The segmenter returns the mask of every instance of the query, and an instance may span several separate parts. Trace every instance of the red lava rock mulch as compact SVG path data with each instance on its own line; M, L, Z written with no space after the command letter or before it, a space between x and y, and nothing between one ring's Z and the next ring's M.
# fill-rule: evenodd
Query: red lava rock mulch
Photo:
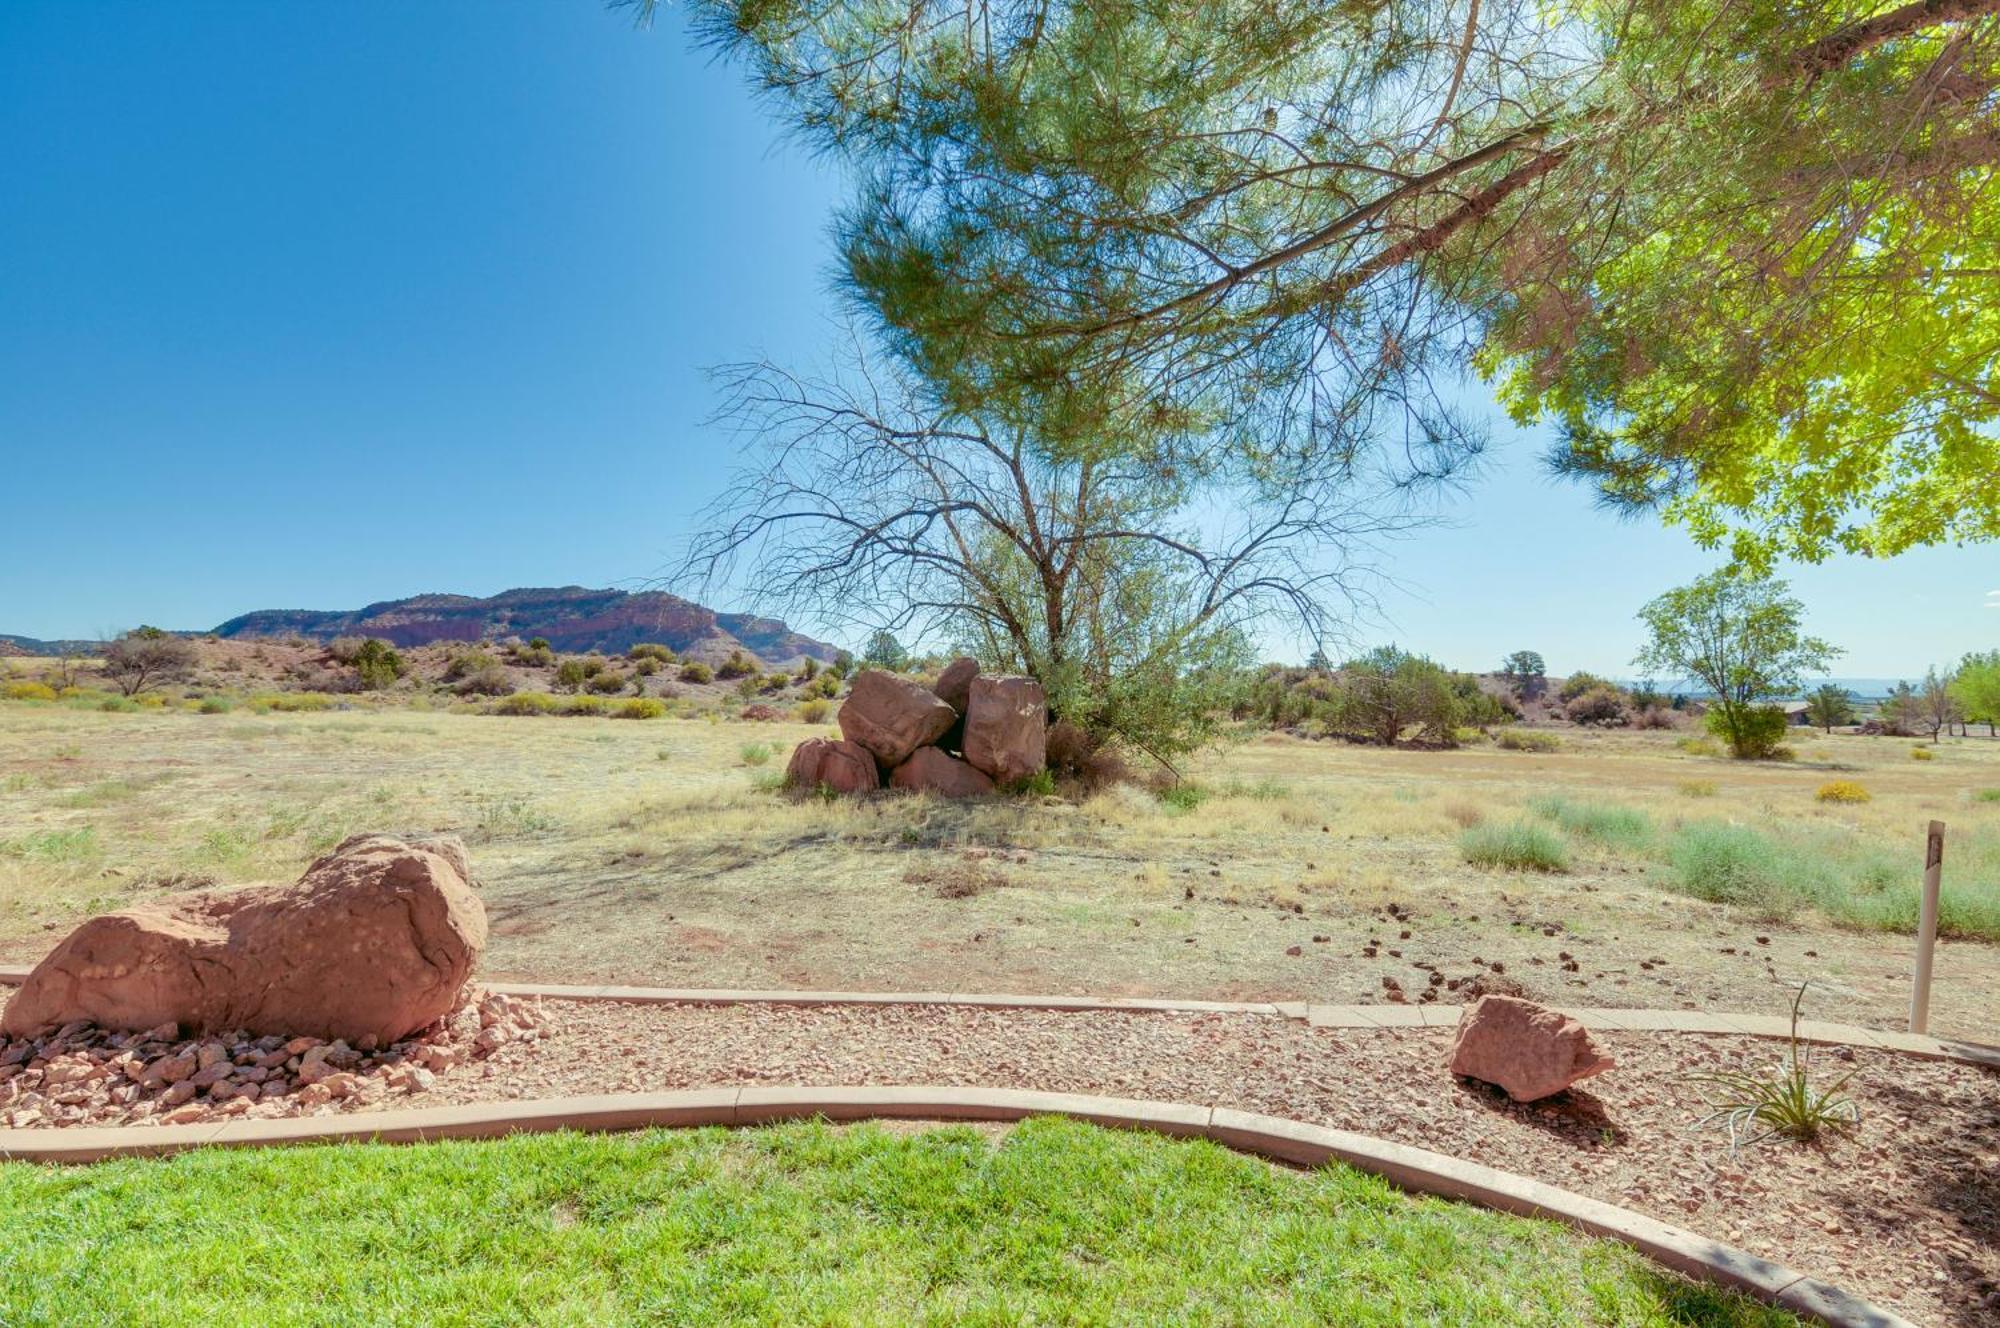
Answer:
M1859 1127L1810 1146L1771 1142L1732 1155L1721 1133L1690 1129L1706 1113L1700 1071L1772 1068L1786 1052L1783 1041L1685 1034L1594 1033L1618 1067L1559 1097L1528 1106L1447 1074L1451 1030L1333 1030L1263 1015L999 1010L936 1006L818 1007L633 1005L492 998L435 1035L358 1059L351 1092L307 1105L303 1069L283 1047L232 1052L231 1063L249 1070L218 1082L250 1081L259 1067L293 1086L271 1093L209 1088L169 1109L164 1102L193 1076L155 1090L129 1077L96 1107L105 1079L47 1095L48 1066L75 1064L74 1050L54 1058L21 1057L18 1043L0 1048L16 1073L0 1082L0 1124L17 1122L29 1067L40 1063L43 1123L129 1124L220 1112L279 1115L742 1084L930 1084L1029 1088L1226 1105L1363 1132L1520 1173L1660 1217L1819 1276L1926 1325L1991 1325L2000 1321L2000 1072L1861 1049L1816 1049L1815 1062L1826 1079L1854 1070L1846 1090L1863 1112ZM148 1048L183 1057L186 1045Z

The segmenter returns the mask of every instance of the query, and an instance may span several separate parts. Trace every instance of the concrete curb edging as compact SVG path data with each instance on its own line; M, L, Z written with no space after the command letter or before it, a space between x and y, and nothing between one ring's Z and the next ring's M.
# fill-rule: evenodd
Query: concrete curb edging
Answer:
M1364 1029L1418 1029L1455 1027L1462 1007L1424 1004L1334 1005L1298 1001L1242 1002L1115 997L1049 996L980 993L678 988L611 985L596 986L494 982L481 985L498 994L538 999L635 1004L841 1006L932 1005L980 1009L1103 1012L1220 1013L1284 1017L1317 1027ZM1789 1019L1771 1016L1660 1009L1564 1006L1556 1008L1594 1029L1625 1032L1655 1031L1786 1039L1791 1032ZM1801 1021L1798 1034L1805 1042L1856 1047L2000 1069L2000 1047L1821 1021ZM0 966L0 985L20 985L31 970L25 966Z
M1211 1140L1235 1150L1308 1168L1337 1161L1383 1178L1408 1192L1449 1198L1522 1215L1559 1220L1589 1235L1618 1240L1674 1272L1734 1289L1837 1328L1915 1328L1906 1321L1817 1279L1641 1214L1518 1175L1361 1134L1220 1107L1051 1092L920 1086L735 1087L521 1101L312 1117L229 1121L182 1126L0 1130L0 1160L79 1163L129 1156L157 1156L204 1148L336 1142L408 1143L562 1130L611 1131L650 1127L741 1126L798 1118L1014 1121L1037 1115L1060 1115L1106 1126Z

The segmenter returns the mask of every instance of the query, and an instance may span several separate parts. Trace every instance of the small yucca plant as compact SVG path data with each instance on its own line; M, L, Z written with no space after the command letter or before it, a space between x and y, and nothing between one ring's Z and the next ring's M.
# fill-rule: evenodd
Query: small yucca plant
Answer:
M1857 1105L1839 1092L1854 1074L1850 1072L1824 1088L1815 1088L1811 1080L1811 1044L1802 1042L1798 1034L1800 1009L1807 984L1802 983L1792 1005L1789 1052L1774 1076L1750 1071L1711 1072L1696 1077L1713 1088L1709 1103L1713 1110L1691 1128L1726 1128L1732 1152L1776 1137L1809 1143L1828 1130L1856 1125L1861 1117Z

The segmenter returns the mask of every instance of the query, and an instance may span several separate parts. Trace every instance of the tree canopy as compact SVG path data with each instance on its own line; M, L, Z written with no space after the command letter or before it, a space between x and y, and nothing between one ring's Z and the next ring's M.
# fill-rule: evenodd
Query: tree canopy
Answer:
M1554 462L1620 508L1657 511L1749 565L2000 535L1999 300L2000 18L2000 0L1555 0L697 0L698 31L749 67L799 134L847 164L857 185L838 223L843 281L879 332L952 411L1036 428L1055 449L1113 435L1144 451L1167 439L1229 439L1247 456L1336 467L1373 445L1404 449L1417 468L1469 436L1454 384L1468 364L1493 377L1513 412L1560 426Z

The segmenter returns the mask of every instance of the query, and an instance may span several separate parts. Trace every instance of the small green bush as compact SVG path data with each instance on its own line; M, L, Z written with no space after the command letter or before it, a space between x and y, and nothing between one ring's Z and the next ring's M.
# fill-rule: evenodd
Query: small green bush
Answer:
M806 690L808 695L831 699L838 695L841 684L841 676L837 673L822 670L812 681Z
M218 695L212 695L201 699L198 709L201 714L211 715L231 713L236 705L230 697Z
M2000 788L1988 788L1976 792L1972 795L1976 801L2000 803Z
M140 708L138 702L128 697L122 696L109 696L99 702L97 708L102 711L113 712L137 712Z
M1044 797L1054 795L1057 790L1055 773L1045 768L1005 785L1002 791L1012 796L1023 797Z
M558 686L571 690L579 690L586 686L590 680L602 672L605 666L601 660L585 657L574 657L562 660L556 671L556 681Z
M485 670L499 668L499 661L483 650L474 649L460 652L449 663L443 676L446 681L455 682L474 676Z
M801 703L796 707L795 716L800 723L819 724L826 722L832 714L832 706L830 701L824 698L814 698Z
M1195 782L1182 780L1156 789L1156 798L1169 809L1178 813L1193 811L1202 805L1212 796L1212 792L1205 786Z
M578 695L566 699L563 703L561 713L566 716L601 716L608 713L609 704L602 696L588 695Z
M1682 826L1667 854L1679 889L1703 900L1745 906L1777 918L1791 915L1803 900L1787 857L1773 842L1751 828L1706 820Z
M495 663L463 676L455 683L453 690L460 696L504 696L513 692L513 685L504 668Z
M1463 859L1473 865L1504 870L1558 873L1568 871L1568 851L1560 839L1544 827L1527 822L1516 822L1508 825L1479 825L1465 831L1460 835L1459 846Z
M659 718L667 714L667 708L663 702L649 697L634 697L621 702L613 712L613 717L623 719L646 720Z
M715 676L724 680L756 677L760 671L757 664L741 650L732 650L728 658L715 671Z
M621 692L627 685L627 678L621 673L609 670L603 670L592 675L586 684L589 690L597 694L612 695Z
M1718 705L1707 712L1704 722L1711 735L1728 744L1731 755L1739 759L1780 759L1781 741L1789 730L1788 718L1783 710L1771 705L1758 706L1737 712L1735 731L1730 731L1728 714Z
M770 744L759 742L743 744L739 749L739 756L745 765L755 767L765 765L774 754L774 749Z
M519 716L540 716L555 713L559 704L556 698L546 693L534 692L520 692L505 697L496 702L491 712L498 715Z
M628 658L635 661L649 659L662 663L673 663L677 657L673 651L664 645L655 643L640 643L632 646L627 652Z
M356 647L347 661L355 670L358 681L364 690L380 690L388 687L405 675L407 668L406 660L389 642L369 637Z
M1653 829L1650 817L1641 809L1594 803L1578 802L1554 794L1531 799L1530 806L1535 812L1554 821L1568 833L1606 845L1631 850L1642 850L1652 841Z
M690 661L682 666L678 676L680 681L692 684L706 684L713 681L714 673L707 665L697 661Z
M1563 745L1558 734L1540 730L1511 727L1500 728L1494 739L1496 746L1507 750L1545 753L1557 750Z

